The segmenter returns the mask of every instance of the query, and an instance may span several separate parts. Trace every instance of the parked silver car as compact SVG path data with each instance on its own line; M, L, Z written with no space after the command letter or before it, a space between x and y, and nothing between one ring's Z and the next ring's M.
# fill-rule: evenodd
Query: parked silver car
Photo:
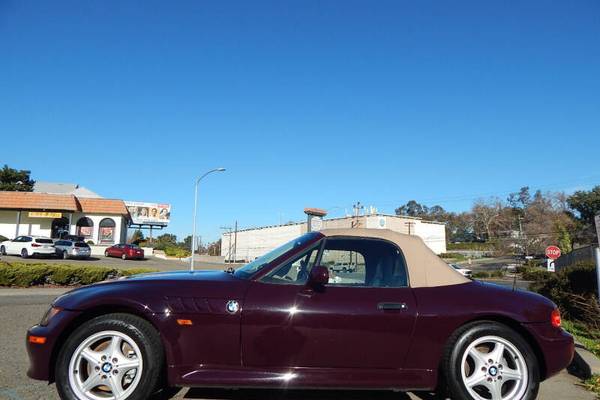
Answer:
M57 256L64 258L62 259L75 258L89 258L91 254L91 249L87 243L78 241L66 240L57 240L54 244Z

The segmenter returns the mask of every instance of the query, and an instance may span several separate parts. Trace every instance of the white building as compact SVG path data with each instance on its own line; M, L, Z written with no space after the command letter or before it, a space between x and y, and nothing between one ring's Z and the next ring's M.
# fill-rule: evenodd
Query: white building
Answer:
M20 235L37 235L55 238L61 237L67 234L83 236L86 241L90 241L98 245L110 245L125 241L130 217L123 200L105 199L86 189L74 185L46 184L41 186L36 186L36 192L20 192L0 191L0 235L10 239Z
M221 235L221 254L228 261L248 262L289 241L307 232L307 222L289 224L239 230L235 232L227 232ZM437 222L427 221L414 217L379 214L373 214L354 217L347 217L327 219L322 220L322 226L318 229L347 228L358 228L389 229L401 233L420 236L428 246L437 254L446 253L446 239L445 224Z

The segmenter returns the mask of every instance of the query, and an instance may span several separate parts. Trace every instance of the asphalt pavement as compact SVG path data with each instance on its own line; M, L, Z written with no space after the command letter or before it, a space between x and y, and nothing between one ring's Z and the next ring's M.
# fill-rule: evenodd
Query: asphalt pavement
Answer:
M54 385L29 379L26 375L28 360L25 348L25 333L28 327L38 322L53 299L65 291L63 289L0 289L0 400L57 400L58 396ZM440 399L433 394L425 393L402 393L361 391L357 392L335 391L287 391L247 390L181 389L172 399L235 400L336 400L342 398L350 400L427 400ZM578 379L564 372L541 384L539 400L594 400L595 396L581 387Z

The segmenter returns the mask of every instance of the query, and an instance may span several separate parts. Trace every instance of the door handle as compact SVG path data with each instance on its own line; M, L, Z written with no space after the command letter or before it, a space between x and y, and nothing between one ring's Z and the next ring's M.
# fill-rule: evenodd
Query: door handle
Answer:
M377 309L383 311L403 311L408 309L408 307L406 303L397 303L383 302L385 303L380 303L377 305Z

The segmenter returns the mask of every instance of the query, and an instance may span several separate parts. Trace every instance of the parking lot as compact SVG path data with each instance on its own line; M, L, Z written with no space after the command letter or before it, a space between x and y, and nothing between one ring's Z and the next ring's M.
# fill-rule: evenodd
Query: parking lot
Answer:
M26 375L28 361L25 349L25 333L28 327L37 323L52 300L66 290L63 289L0 289L0 316L2 320L0 327L1 348L0 357L0 400L58 400L54 384L49 386L44 382L29 380ZM431 400L441 398L428 393L358 392L290 391L286 392L258 390L251 391L243 390L236 391L193 389L182 389L173 398L178 399L233 400L331 400L343 398L353 400L393 400L411 399ZM580 380L564 372L543 383L541 387L539 399L548 400L593 400L595 396L578 385Z

